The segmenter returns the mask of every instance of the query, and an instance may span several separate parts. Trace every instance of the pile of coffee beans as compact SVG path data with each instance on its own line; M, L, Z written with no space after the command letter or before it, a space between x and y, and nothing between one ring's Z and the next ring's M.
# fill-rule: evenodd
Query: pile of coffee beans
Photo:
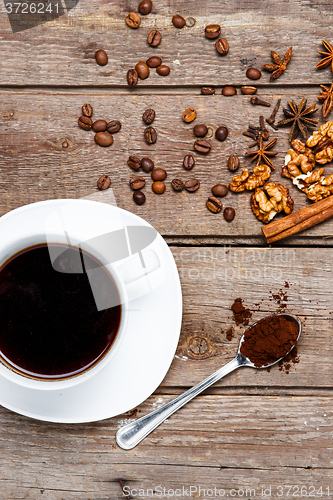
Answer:
M97 144L102 147L107 147L113 144L113 134L119 132L121 128L121 121L115 120L107 121L103 119L99 119L95 121L92 120L93 110L92 106L88 103L82 106L82 115L78 120L78 124L82 129L87 130L92 130L96 133L94 138L96 143Z
M151 173L152 185L152 191L157 194L163 194L166 188L164 181L167 177L167 172L162 168L154 168L154 163L151 159L146 157L141 159L135 156L129 156L127 163L129 167L138 172L141 168L145 173ZM146 196L140 191L146 184L145 177L137 176L130 179L129 184L131 188L135 191L133 194L133 199L136 204L141 205L146 202Z

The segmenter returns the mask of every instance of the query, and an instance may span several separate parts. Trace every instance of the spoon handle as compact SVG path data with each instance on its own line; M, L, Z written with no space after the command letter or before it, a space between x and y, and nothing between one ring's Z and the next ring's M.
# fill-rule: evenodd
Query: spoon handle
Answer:
M245 365L244 361L245 359L242 355L238 354L234 359L211 375L179 396L156 410L141 418L119 429L116 435L116 441L119 446L126 450L132 449L138 444L149 434L164 421L175 412L196 396L225 376L239 367Z

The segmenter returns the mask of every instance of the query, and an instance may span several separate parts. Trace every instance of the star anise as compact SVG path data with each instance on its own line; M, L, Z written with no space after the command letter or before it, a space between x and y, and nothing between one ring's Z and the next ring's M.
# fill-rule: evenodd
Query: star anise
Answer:
M276 144L277 138L275 138L270 141L265 145L263 145L263 138L260 136L257 142L258 150L254 151L249 151L245 153L245 157L246 156L252 157L251 162L257 160L256 165L260 165L263 161L267 165L274 169L276 168L272 163L269 158L271 156L276 156L277 152L268 151Z
M333 73L333 46L325 40L323 38L322 42L327 52L319 51L318 49L318 53L324 56L320 62L316 65L316 68L321 69L325 68L330 65L331 65L331 69Z
M333 107L333 84L332 82L330 88L327 87L323 85L320 85L321 89L320 94L321 95L317 96L318 100L323 101L322 108L322 113L324 118L330 113Z
M292 54L292 47L290 47L283 57L283 61L281 58L275 51L271 50L271 55L274 62L274 63L267 64L262 66L262 69L266 70L272 73L270 77L270 81L274 81L272 80L279 78L284 72L291 58Z
M297 107L296 103L293 100L287 104L289 108L283 108L283 112L286 117L287 118L277 123L277 127L286 125L291 124L291 127L289 141L291 142L298 137L299 132L301 132L305 140L308 134L308 130L307 126L315 126L318 124L318 120L315 120L307 117L317 111L316 104L306 107L307 101L308 100L302 99Z

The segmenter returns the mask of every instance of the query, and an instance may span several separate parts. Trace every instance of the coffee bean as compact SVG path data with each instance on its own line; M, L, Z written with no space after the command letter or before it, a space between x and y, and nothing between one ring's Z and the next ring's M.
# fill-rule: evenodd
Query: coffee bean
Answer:
M106 175L104 175L100 177L97 182L97 186L99 190L104 190L109 188L111 183L111 178Z
M193 121L196 118L197 114L194 108L187 108L183 113L182 117L183 117L184 122L189 123Z
M134 190L138 190L142 189L145 185L146 182L144 178L142 177L137 176L137 177L132 178L129 182L130 187Z
M172 22L175 27L180 29L184 27L186 23L185 19L180 15L177 14L173 16L172 21Z
M214 95L215 93L215 89L211 87L202 87L201 90L201 94L204 95Z
M204 137L206 136L208 132L208 128L207 127L205 124L199 124L195 126L194 125L193 131L195 136L200 137Z
M200 186L200 184L199 180L195 179L191 179L187 181L186 181L184 185L185 189L189 192L194 192L198 190Z
M217 128L215 132L215 138L220 141L223 142L228 136L229 131L227 127L223 126L221 126Z
M156 143L157 139L157 134L156 130L152 127L151 128L150 126L146 128L144 132L145 139L148 144L152 144Z
M90 130L92 127L93 123L91 119L92 118L90 118L86 116L81 116L78 120L78 124L82 129L86 130Z
M253 86L242 86L241 89L242 94L247 95L252 95L256 93L257 92L257 88Z
M222 209L223 206L221 201L217 198L213 196L210 196L206 202L206 205L209 210L214 213L219 213Z
M146 199L146 198L145 194L141 191L135 191L133 194L133 198L134 202L138 205L143 205L145 203Z
M134 69L129 69L127 73L127 81L129 86L133 86L137 85L138 79L138 74L136 70Z
M213 24L205 27L205 36L210 39L212 39L216 38L220 35L221 31L221 29L220 25L214 24Z
M229 157L228 160L227 164L230 171L234 172L235 171L239 168L240 165L240 161L237 155L233 155Z
M161 181L165 180L167 176L167 172L164 169L160 168L156 168L151 172L151 176L154 182L155 181Z
M235 212L234 208L230 207L226 207L224 210L223 215L225 219L227 222L231 222L233 220L235 216Z
M159 194L163 194L165 190L166 187L164 182L160 181L155 181L152 185L152 189L154 193Z
M137 13L133 12L130 12L126 18L126 22L128 26L134 29L138 28L141 22L141 18L140 17Z
M137 171L140 169L141 163L139 158L135 156L130 156L127 162L128 166L132 168L133 170Z
M231 86L225 86L222 90L222 95L227 96L232 96L237 94L237 91L235 87Z
M149 158L142 158L141 163L141 167L143 171L147 173L151 172L154 168L154 162Z
M93 113L93 109L91 105L89 104L84 104L82 107L82 111L83 115L87 117L91 117Z
M113 137L109 132L105 131L104 132L100 132L96 133L95 138L95 142L99 145L103 147L107 147L113 144Z
M150 46L151 45L152 47L156 47L160 44L162 37L161 33L157 30L152 30L148 35L147 40Z
M142 0L139 4L138 9L139 11L142 15L146 15L150 13L152 9L152 4L151 0Z
M147 65L151 68L156 68L162 64L162 59L160 57L156 56L152 56L146 61Z
M227 54L229 51L229 45L226 39L224 38L220 38L215 42L215 46L218 53L223 56Z
M104 132L107 128L107 122L104 120L96 120L93 124L93 130L96 132Z
M228 191L228 187L222 184L218 184L214 186L213 186L211 190L212 194L215 196L219 197L223 197L227 195Z
M211 150L211 146L210 142L207 141L202 139L198 139L194 144L194 149L198 152L204 154L208 154L210 151Z
M155 117L155 111L151 108L149 108L143 113L142 118L145 123L149 125L150 124L154 121Z
M145 79L149 77L150 71L148 66L145 61L140 61L136 64L135 69L140 79L144 80Z
M193 168L195 164L195 160L193 156L191 155L186 155L183 160L183 167L187 170L191 170Z
M95 54L95 58L98 65L103 66L107 64L108 62L108 57L105 51L101 49L99 50L97 50Z
M176 191L179 192L183 190L184 186L184 184L182 180L180 179L173 179L171 183L172 188Z
M261 75L261 71L256 68L255 68L252 67L247 69L246 74L247 78L254 80L256 80L260 79Z
M170 67L162 64L156 68L156 72L161 76L167 76L170 72Z
M120 131L121 127L121 122L117 120L111 120L107 125L107 131L111 133L116 133Z

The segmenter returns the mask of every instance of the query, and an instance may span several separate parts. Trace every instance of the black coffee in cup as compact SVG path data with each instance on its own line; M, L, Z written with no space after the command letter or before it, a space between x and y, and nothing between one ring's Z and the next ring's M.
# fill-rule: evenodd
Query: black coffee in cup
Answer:
M25 375L40 379L61 379L79 374L98 363L109 351L117 335L121 320L121 301L116 283L107 269L91 254L77 248L56 243L35 245L19 252L6 261L0 269L0 358L15 370ZM89 272L98 268L98 280L95 284L98 288L100 297L112 298L111 302L116 305L102 310L98 309L89 278ZM56 262L52 262L50 255L58 255Z

